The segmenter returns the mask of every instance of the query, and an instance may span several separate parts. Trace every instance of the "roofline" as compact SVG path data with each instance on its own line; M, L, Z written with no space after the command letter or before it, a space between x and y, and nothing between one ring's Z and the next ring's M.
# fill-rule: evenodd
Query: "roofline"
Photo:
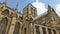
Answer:
M36 9L38 8L34 7L31 3L28 3L27 6L23 8L23 11L26 7L27 8L28 5L30 5Z

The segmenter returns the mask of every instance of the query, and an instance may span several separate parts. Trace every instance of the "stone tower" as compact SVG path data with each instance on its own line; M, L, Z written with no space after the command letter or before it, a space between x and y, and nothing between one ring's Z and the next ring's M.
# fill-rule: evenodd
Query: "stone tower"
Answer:
M24 17L22 17L28 19L33 18L37 16L37 11L35 7L33 6L31 5L33 4L28 4L27 7L26 6L23 10L23 13Z
M33 4L28 4L23 10L23 25L22 30L22 34L32 34L33 33L32 30L33 30L31 26L32 26L31 21L33 21L33 18L37 16L37 11L35 7L33 6L31 5Z

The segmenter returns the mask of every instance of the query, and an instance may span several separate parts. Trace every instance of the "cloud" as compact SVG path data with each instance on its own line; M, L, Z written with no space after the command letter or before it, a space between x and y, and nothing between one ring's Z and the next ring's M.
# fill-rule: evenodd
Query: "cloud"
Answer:
M39 15L47 11L46 7L45 9L45 4L41 2L38 2L38 0L36 2L32 3L33 6L37 8L37 14Z
M56 12L60 18L60 4L57 4L56 7Z

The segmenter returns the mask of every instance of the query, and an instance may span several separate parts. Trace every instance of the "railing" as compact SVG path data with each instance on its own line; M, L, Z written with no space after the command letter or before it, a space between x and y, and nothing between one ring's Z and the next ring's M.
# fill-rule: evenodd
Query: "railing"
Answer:
M34 34L59 34L59 31L57 29L53 28L40 25L36 24L34 24Z

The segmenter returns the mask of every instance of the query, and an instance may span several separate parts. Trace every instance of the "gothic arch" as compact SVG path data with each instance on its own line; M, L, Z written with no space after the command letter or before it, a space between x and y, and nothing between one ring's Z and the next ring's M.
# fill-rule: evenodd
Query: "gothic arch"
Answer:
M14 31L13 34L19 34L20 27L20 23L18 21L15 25Z
M6 29L8 24L8 19L6 17L4 18L0 21L0 34L5 34Z
M3 10L1 14L4 15L9 15L9 11L10 10L6 9L4 11Z

